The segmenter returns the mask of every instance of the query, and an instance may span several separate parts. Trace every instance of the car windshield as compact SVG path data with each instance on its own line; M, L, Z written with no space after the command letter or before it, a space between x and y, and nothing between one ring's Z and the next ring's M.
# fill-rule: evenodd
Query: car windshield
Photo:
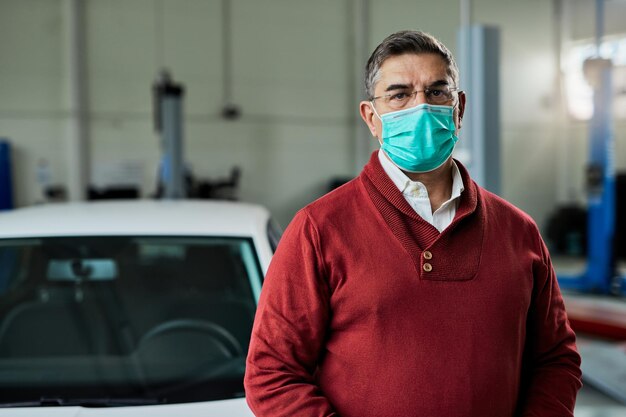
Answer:
M262 275L251 238L182 237L51 237L47 238L0 240L0 404L70 404L124 405L205 401L243 396L243 377L246 354Z

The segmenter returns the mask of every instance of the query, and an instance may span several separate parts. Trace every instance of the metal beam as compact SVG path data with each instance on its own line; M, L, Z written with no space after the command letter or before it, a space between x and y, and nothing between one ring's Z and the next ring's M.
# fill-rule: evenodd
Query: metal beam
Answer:
M350 90L349 94L350 100L348 108L351 128L353 165L353 173L357 176L369 159L370 154L378 145L371 135L367 127L360 117L358 107L358 103L366 98L364 90L365 63L369 56L370 22L370 0L354 0L350 2L351 9L348 14L349 25L353 28L350 43L352 51L350 55L352 58L349 64Z
M69 82L68 86L69 94L70 121L68 127L67 143L68 177L68 196L71 201L81 201L86 199L86 194L90 173L89 136L88 83L86 56L86 45L85 0L66 0L66 12L68 23L68 54Z
M499 86L500 28L481 25L472 25L468 27L462 27L459 32L459 44L461 49L460 76L460 89L466 91L467 97L467 108L463 121L463 127L460 133L460 138L455 154L467 167L474 180L480 185L497 194L501 193L500 146L500 109Z

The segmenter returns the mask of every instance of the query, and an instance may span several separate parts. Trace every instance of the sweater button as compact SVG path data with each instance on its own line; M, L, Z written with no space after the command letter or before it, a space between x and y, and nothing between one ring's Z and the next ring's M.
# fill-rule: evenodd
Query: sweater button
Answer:
M424 263L423 268L425 272L431 272L432 270L432 265L429 263Z
M424 251L423 254L424 259L428 260L432 259L433 256L431 252L429 251Z

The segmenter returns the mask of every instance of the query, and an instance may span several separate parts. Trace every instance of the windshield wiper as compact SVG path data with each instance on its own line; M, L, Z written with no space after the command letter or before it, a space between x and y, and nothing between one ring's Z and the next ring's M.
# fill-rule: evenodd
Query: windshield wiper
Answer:
M21 407L38 407L61 406L77 406L93 408L104 407L111 407L132 406L165 404L166 400L162 398L101 398L69 398L43 397L38 400L0 403L0 408Z

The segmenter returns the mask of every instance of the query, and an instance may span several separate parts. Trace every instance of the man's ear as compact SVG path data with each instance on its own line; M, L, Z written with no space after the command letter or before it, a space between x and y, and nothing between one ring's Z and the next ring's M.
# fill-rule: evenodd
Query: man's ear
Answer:
M464 91L460 91L458 94L459 104L459 108L458 106L459 111L458 116L459 117L457 129L461 129L462 125L462 120L464 115L466 103L466 95Z
M371 133L375 137L377 137L377 131L376 126L374 122L374 118L377 117L373 111L371 103L367 101L361 101L359 106L360 114L363 119L367 125Z

